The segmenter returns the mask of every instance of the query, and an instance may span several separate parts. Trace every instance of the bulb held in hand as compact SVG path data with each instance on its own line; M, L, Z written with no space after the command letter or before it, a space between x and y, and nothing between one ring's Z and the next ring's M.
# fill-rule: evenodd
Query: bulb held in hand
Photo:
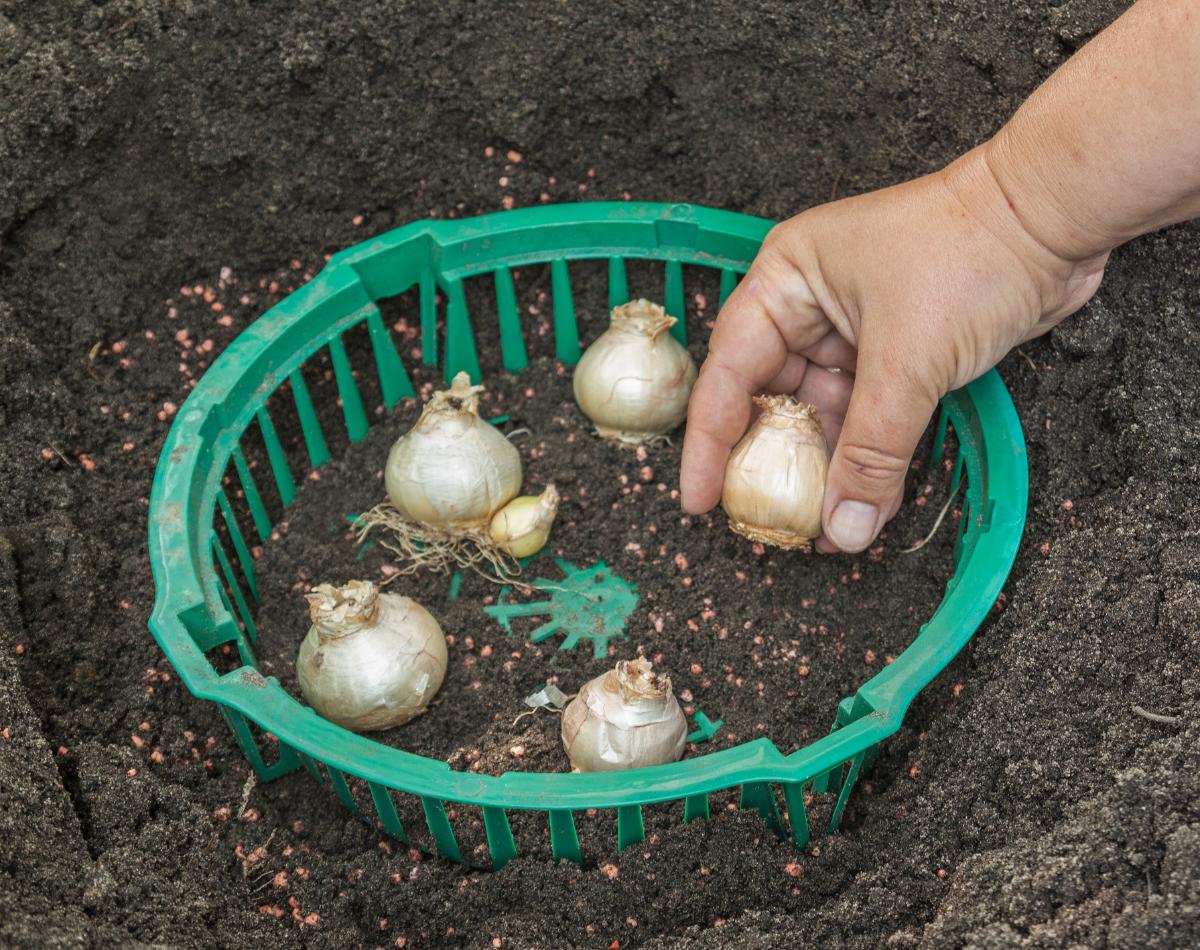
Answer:
M721 502L733 531L750 539L786 549L809 549L811 541L820 534L823 501L828 465L828 448L814 408L786 395L754 397L761 412L733 450L726 466Z

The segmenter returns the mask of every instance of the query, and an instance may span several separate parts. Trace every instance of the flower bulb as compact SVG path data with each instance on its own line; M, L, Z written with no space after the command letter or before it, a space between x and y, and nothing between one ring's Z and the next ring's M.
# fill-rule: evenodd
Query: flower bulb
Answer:
M419 603L397 594L380 592L375 584L367 581L351 581L342 588L323 583L307 594L312 624L301 645L297 660L298 679L303 697L321 716L343 727L362 732L388 729L406 722L425 711L444 680L448 662L447 642L438 623Z
M784 548L808 548L811 541L820 534L822 509L828 464L828 449L814 408L785 395L756 397L754 401L762 412L734 448L726 465L722 501L732 530L752 540Z
M574 372L573 387L576 400L603 438L623 443L640 444L665 435L682 423L686 416L689 397L698 372L689 352L666 331L678 321L660 306L641 298L612 310L610 327L587 348Z
M529 557L542 549L548 541L552 525L558 512L560 496L553 484L546 487L540 496L519 496L508 503L493 516L489 528L490 537L498 547L517 558Z
M506 437L478 416L477 405L479 386L471 386L467 373L459 373L448 390L433 394L416 424L391 447L385 469L385 486L392 505L409 521L445 530L485 527L493 515L519 492L522 475L519 453Z
M664 674L654 674L650 660L639 658L632 661L620 661L615 668L587 682L566 708L562 720L562 739L574 770L585 772L628 769L677 761L682 755L688 730L686 719L672 691L669 677Z

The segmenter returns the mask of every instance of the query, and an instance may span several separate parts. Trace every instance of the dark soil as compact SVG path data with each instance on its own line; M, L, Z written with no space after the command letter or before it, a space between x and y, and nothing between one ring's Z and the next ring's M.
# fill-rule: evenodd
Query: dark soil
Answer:
M1200 505L1196 504L1200 249L1192 226L1145 238L1116 253L1098 298L1077 317L1001 365L1030 440L1030 526L1001 610L917 703L847 811L845 831L799 854L767 833L757 815L731 812L685 827L653 815L647 845L620 853L589 841L583 869L535 854L496 873L473 871L389 845L301 774L255 787L216 710L183 691L144 626L153 599L144 543L146 500L161 440L190 383L249 321L320 266L321 255L408 220L556 200L623 197L694 201L774 216L933 169L994 130L1024 94L1125 5L1108 0L778 3L660 6L442 3L419 11L380 4L0 1L0 476L0 930L0 945L267 945L535 947L1052 946L1181 947L1200 943ZM517 382L496 375L495 404L538 422L523 449L546 443L546 457L527 461L527 485L579 468L554 545L582 564L603 556L644 595L617 654L656 651L704 711L730 720L715 742L751 737L757 722L784 748L827 726L833 703L912 634L888 612L911 603L918 619L936 597L943 547L901 559L895 549L923 533L938 503L905 508L878 560L757 556L718 524L678 524L673 448L651 451L652 478L581 433L564 384L543 361ZM432 603L457 639L447 693L481 723L555 668L568 688L594 667L586 653L530 653L477 610L481 584L469 581L457 606ZM322 530L343 559L342 526L320 517L323 481L306 487L286 535L262 555L278 585L306 561L294 538ZM446 755L468 738L435 734L437 709L410 733ZM460 684L485 675L511 691L470 702ZM939 474L920 471L911 490L945 490ZM660 527L666 554L630 531ZM1174 725L1144 720L1132 705L1180 718ZM612 531L577 540L567 520ZM498 648L524 652L506 675ZM613 542L641 542L646 561ZM585 475L596 508L579 505ZM509 733L482 732L504 750ZM622 507L600 518L601 497Z

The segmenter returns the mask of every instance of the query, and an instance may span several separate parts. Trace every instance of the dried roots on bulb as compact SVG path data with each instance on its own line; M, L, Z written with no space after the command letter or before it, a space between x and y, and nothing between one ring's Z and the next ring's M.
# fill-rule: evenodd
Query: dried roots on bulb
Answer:
M815 408L786 395L754 397L761 412L735 447L726 465L722 501L731 530L749 539L785 549L808 550L821 530L821 518L828 464L828 449Z
M383 730L398 726L425 712L444 679L448 662L447 644L439 623L418 603L398 594L382 592L370 581L352 581L341 587L321 583L307 595L312 624L298 651L297 674L303 697L321 716L343 727L362 732Z
M396 556L394 577L407 576L422 570L438 573L448 573L454 570L471 570L490 580L506 583L521 574L519 560L495 543L486 527L466 527L443 530L409 521L389 502L383 502L359 516L351 526L360 545L372 536L384 548Z
M690 392L699 372L688 351L667 332L677 321L663 307L641 298L613 309L609 328L585 350L573 375L573 389L577 403L602 437L618 444L635 446L662 440L685 420Z
M395 442L388 455L384 473L388 500L360 516L353 526L360 543L373 533L383 546L399 557L398 572L405 575L422 568L442 572L455 567L469 569L500 580L520 572L515 558L492 540L489 531L490 520L519 493L523 470L518 452L506 437L478 416L478 395L484 387L472 385L466 372L457 374L448 390L433 393L416 424Z
M564 711L561 730L564 747L575 771L609 771L642 767L677 761L684 751L688 729L686 719L672 691L670 677L654 672L650 660L639 658L631 661L620 661L615 668L587 682Z

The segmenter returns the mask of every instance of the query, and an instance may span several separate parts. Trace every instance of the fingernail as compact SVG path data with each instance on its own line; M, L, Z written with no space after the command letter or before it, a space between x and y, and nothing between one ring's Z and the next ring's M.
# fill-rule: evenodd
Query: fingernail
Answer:
M878 517L878 509L874 506L863 502L847 500L838 504L834 511L826 532L830 539L844 551L854 553L864 550L873 541Z

